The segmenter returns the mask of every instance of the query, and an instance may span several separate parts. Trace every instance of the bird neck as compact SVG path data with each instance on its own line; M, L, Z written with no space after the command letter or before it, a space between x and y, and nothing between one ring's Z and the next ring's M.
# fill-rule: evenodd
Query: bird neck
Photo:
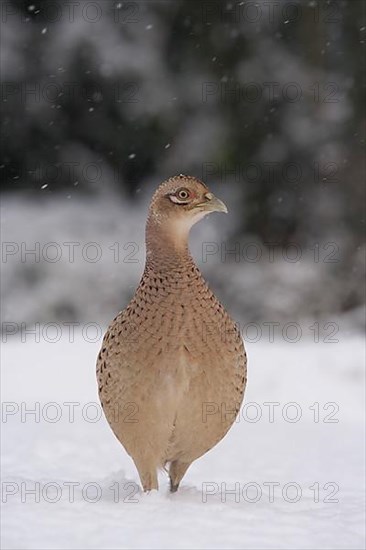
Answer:
M177 230L169 225L162 224L149 216L146 226L146 266L154 271L159 272L178 273L189 269L195 265L190 253L188 244L189 228L185 231Z

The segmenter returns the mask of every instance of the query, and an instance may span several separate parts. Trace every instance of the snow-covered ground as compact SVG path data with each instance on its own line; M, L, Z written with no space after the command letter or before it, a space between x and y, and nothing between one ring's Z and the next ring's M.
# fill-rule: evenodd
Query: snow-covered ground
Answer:
M54 344L28 334L25 341L11 337L3 346L2 475L2 548L7 549L49 549L186 548L305 549L364 548L364 385L363 374L364 348L361 336L339 336L339 343L314 342L307 338L295 343L280 341L248 344L249 376L245 402L240 418L224 440L189 469L178 493L170 495L166 475L161 473L160 492L145 495L137 488L138 478L133 463L114 437L98 408L94 366L99 343L86 341L78 331L73 342L64 336Z

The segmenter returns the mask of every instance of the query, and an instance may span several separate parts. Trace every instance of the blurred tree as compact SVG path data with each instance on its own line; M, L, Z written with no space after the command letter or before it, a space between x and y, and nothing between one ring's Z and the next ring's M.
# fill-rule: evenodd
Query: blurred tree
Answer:
M50 19L50 2L37 0L11 0L2 40L4 46L1 169L4 190L39 192L45 184L49 192L65 191L76 186L86 193L107 191L109 179L133 195L136 189L150 179L158 181L170 173L183 170L201 177L205 175L204 166L211 165L210 178L218 182L239 186L246 214L237 234L250 233L265 242L288 242L326 234L326 224L344 224L346 230L360 234L363 163L364 84L362 68L364 2L357 0L274 2L252 2L192 1L123 3L107 0L99 4L102 16L93 23L81 14L82 2L72 21L64 3L60 3L62 17ZM312 207L325 193L335 208L322 220L320 211ZM88 162L104 176L94 181L83 168ZM200 148L194 156L186 144L198 142ZM11 32L20 37L16 45L10 37ZM206 134L202 131L203 121L207 122ZM345 203L340 212L339 202Z

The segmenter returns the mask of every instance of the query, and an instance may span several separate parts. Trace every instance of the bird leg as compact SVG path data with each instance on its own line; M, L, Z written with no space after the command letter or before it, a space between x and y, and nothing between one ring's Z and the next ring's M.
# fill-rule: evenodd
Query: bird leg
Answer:
M191 463L186 463L176 460L171 462L169 470L170 484L170 492L176 492L183 477Z
M158 484L157 471L156 467L152 466L152 465L142 461L134 459L135 464L138 471L142 486L144 492L148 492L154 489L158 491Z

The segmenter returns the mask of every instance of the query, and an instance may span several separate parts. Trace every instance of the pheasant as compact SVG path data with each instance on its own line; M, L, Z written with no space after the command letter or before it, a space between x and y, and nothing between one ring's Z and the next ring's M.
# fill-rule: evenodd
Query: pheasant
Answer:
M225 435L235 420L241 404L246 384L246 354L239 330L208 286L191 256L188 247L188 235L192 226L210 212L228 212L225 204L211 193L205 184L194 177L179 175L166 180L157 189L150 204L146 228L146 264L140 283L130 303L112 322L105 335L97 361L97 376L100 400L106 417L114 433L134 462L144 491L158 489L158 470L164 469L169 472L171 492L175 492L191 463L216 445Z

